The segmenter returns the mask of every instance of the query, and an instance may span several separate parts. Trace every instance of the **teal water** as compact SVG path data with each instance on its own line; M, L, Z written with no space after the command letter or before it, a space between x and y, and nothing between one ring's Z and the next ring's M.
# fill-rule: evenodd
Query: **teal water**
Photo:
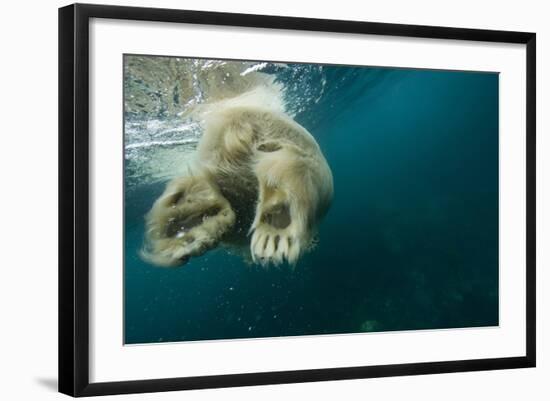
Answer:
M498 325L498 73L486 73L333 66L267 65L261 71L274 75L286 88L285 95L294 118L315 136L333 171L335 190L334 202L320 229L318 246L294 267L265 268L247 265L239 257L217 248L177 269L157 268L142 261L137 254L143 242L144 215L163 190L166 181L161 174L155 175L155 154L164 160L173 158L180 150L173 140L148 146L142 135L155 139L170 130L159 131L158 125L175 125L166 108L145 111L126 110L125 262L124 279L125 340L126 344L180 341L470 327ZM181 133L170 131L177 139L187 138L185 151L192 152L201 129L193 125ZM126 96L145 85L143 79L131 81L127 74Z

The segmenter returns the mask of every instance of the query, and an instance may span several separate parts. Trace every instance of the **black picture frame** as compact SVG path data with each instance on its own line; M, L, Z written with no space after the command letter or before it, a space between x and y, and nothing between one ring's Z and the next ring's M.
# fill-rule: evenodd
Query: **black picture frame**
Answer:
M59 391L72 396L83 396L179 390L365 378L534 367L536 363L535 266L535 190L536 56L536 37L534 33L424 26L226 13L80 4L74 4L59 9ZM89 206L89 74L89 22L91 18L170 22L212 25L394 36L526 44L526 198L527 204L526 223L526 352L524 356L516 357L386 365L237 374L112 382L90 383L89 378Z

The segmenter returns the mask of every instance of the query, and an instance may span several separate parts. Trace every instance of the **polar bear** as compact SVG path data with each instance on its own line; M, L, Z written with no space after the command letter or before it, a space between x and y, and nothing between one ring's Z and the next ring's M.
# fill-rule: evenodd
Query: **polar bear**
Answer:
M260 85L239 95L202 105L195 113L200 115L204 125L204 130L188 173L169 182L163 194L157 199L146 217L145 243L141 254L146 261L159 266L179 266L219 245L238 251L250 262L265 265L287 263L294 265L303 253L312 247L317 226L329 208L333 195L333 180L330 168L319 146L311 134L284 112L277 87L273 85Z

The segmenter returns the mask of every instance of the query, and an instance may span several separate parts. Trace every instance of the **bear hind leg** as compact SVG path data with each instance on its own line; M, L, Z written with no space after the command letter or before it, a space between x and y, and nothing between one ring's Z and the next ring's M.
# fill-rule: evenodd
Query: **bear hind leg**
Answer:
M251 255L254 262L266 265L272 263L276 265L286 261L293 266L303 252L309 248L312 238L312 229L311 225L318 207L319 188L316 184L315 169L310 160L306 159L300 152L288 146L274 147L270 145L265 150L259 146L260 153L254 169L258 180L259 194L254 221L250 229L252 236L250 246Z

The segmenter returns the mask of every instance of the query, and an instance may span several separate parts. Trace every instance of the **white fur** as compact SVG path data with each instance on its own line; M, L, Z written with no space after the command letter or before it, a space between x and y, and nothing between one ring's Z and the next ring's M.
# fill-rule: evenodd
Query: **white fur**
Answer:
M331 171L317 143L310 133L284 113L280 86L268 79L262 79L263 84L238 95L197 107L193 112L204 121L205 131L200 141L192 174L172 181L147 216L147 239L143 256L154 264L172 266L183 264L192 256L198 256L221 243L234 248L244 250L247 243L249 250L242 253L254 262L264 265L288 262L293 265L311 246L317 225L328 209L333 195L333 185Z

